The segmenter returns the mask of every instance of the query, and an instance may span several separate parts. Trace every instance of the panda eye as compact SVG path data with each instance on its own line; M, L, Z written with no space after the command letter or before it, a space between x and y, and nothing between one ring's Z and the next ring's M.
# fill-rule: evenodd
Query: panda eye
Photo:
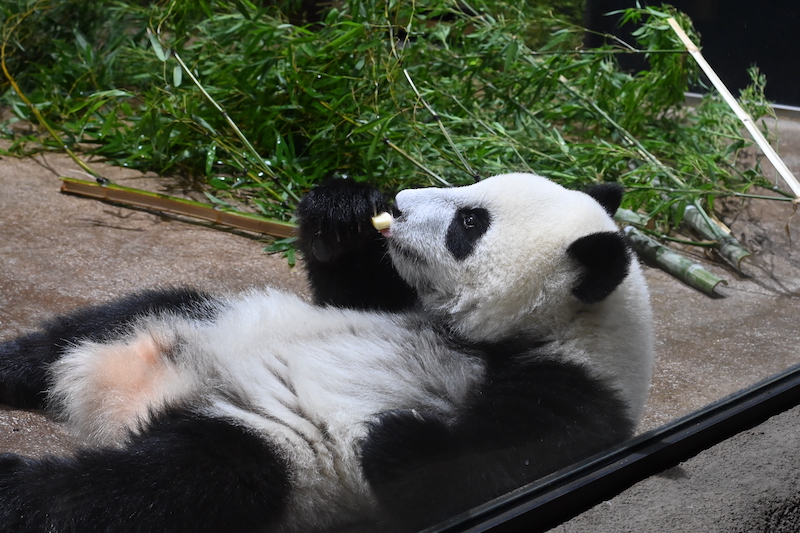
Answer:
M462 213L462 223L464 228L468 230L475 228L478 222L474 214L470 213Z

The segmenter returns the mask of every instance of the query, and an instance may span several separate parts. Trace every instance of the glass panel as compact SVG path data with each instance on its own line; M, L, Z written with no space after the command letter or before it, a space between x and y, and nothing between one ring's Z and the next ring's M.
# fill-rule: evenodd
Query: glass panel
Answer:
M720 218L754 254L744 265L749 277L741 277L718 261L709 261L698 248L685 249L686 254L728 282L719 288L720 298L709 298L655 269L647 268L656 322L657 358L651 393L638 438L593 460L524 487L435 529L454 532L478 524L497 509L505 513L491 520L499 521L523 511L532 497L553 498L577 491L583 481L602 484L603 475L613 476L616 462L645 457L666 439L698 420L706 422L714 436L726 431L708 422L720 408L738 409L734 400L702 410L706 406L798 363L797 345L798 297L800 293L800 261L795 250L800 223L789 203L736 199L716 201ZM265 273L260 258L261 245L254 242L229 242L217 234L199 229L177 235L168 222L91 201L81 205L79 217L53 190L53 175L67 175L74 169L67 157L49 156L44 166L3 159L0 229L3 237L0 276L0 322L4 338L28 328L38 320L82 304L105 300L152 284L154 279L168 284L191 284L214 289L236 290L262 284L267 277L273 283L302 293L304 289L300 274L278 269ZM730 31L723 18L735 13L751 22L767 12L773 20L792 21L765 9L735 8L729 3L708 1L677 4L694 13L712 64L727 82L729 69L738 76L754 61L764 67L768 80L767 92L784 104L799 105L796 80L782 81L781 75L796 75L796 69L770 70L774 59L780 67L798 63L785 54L800 50L789 41L800 35L793 27L757 29L758 39L734 39L737 44L746 43L742 51L730 51L728 33L746 31L738 24ZM68 435L27 413L2 411L13 441L31 455L69 450L74 444ZM787 107L778 121L766 121L780 139L780 153L793 170L800 170L800 117ZM39 449L36 442L15 437L22 426L38 428L52 449ZM133 185L125 170L115 169L108 177ZM713 38L718 31L726 47L721 54ZM589 2L603 12L620 6ZM734 79L730 85L735 94L744 84ZM235 262L235 273L219 268ZM769 178L778 181L773 171L764 163ZM754 160L759 157L754 149L744 156ZM777 39L776 46L762 40L764 36ZM509 45L507 61L511 61L514 49ZM690 419L674 421L693 412ZM780 9L797 9L783 4Z

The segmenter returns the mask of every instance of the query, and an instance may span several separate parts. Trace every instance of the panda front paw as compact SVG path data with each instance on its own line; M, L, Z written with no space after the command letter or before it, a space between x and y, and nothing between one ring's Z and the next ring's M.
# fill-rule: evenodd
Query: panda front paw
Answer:
M362 450L362 462L367 478L374 483L394 482L412 473L450 456L453 442L450 430L445 421L435 415L411 409L383 412L371 426Z
M315 259L323 263L334 261L349 250L364 248L381 236L372 226L370 219L377 214L389 210L390 206L378 190L366 184L347 179L333 179L314 188L301 200L296 213L299 221L300 244L306 256L310 255Z
M363 472L381 507L388 516L389 521L401 531L417 531L447 517L453 511L459 508L459 493L464 487L457 482L462 451L449 423L436 414L409 409L382 413L370 426L368 434L362 445L361 463Z

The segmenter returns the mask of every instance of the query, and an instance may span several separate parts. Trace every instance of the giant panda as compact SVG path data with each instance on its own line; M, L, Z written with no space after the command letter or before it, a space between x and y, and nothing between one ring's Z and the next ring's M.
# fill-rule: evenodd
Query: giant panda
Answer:
M540 176L520 173L495 176L465 187L403 190L390 206L375 188L350 180L333 180L311 190L298 206L299 248L304 255L313 301L268 288L227 296L174 288L148 291L53 319L38 330L0 345L0 402L19 407L43 407L71 426L86 444L71 456L34 459L12 454L0 455L0 531L29 532L187 531L290 532L326 531L359 524L370 531L413 531L452 516L631 437L647 396L653 356L651 314L643 275L611 217L620 202L621 189L603 184L582 192L568 190ZM395 215L390 227L379 232L370 225L370 217L388 209Z

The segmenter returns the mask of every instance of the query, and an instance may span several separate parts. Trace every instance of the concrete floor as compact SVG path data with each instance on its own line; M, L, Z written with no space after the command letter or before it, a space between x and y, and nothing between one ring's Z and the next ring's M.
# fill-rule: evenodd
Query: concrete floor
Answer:
M187 284L229 292L266 283L305 293L305 283L301 270L288 268L283 258L264 255L261 242L240 235L59 193L58 176L80 177L73 162L61 154L27 160L0 157L0 339L11 338L52 314L154 285ZM736 235L755 253L747 268L752 277L743 278L695 253L696 260L728 281L723 298L709 298L657 270L647 268L656 320L658 358L651 393L641 431L647 431L799 362L797 346L800 311L800 258L793 243L800 241L800 221L789 204L751 200L737 216L726 219ZM75 442L61 426L36 413L0 408L0 451L36 455L67 452ZM623 531L619 525L632 523L621 502L619 514L603 512L604 522L589 513L563 526L564 531ZM169 182L131 171L95 165L118 184L163 191ZM787 164L800 176L800 125L784 120L781 127ZM640 523L633 531L699 531L692 529L645 527ZM713 509L704 512L713 517Z

